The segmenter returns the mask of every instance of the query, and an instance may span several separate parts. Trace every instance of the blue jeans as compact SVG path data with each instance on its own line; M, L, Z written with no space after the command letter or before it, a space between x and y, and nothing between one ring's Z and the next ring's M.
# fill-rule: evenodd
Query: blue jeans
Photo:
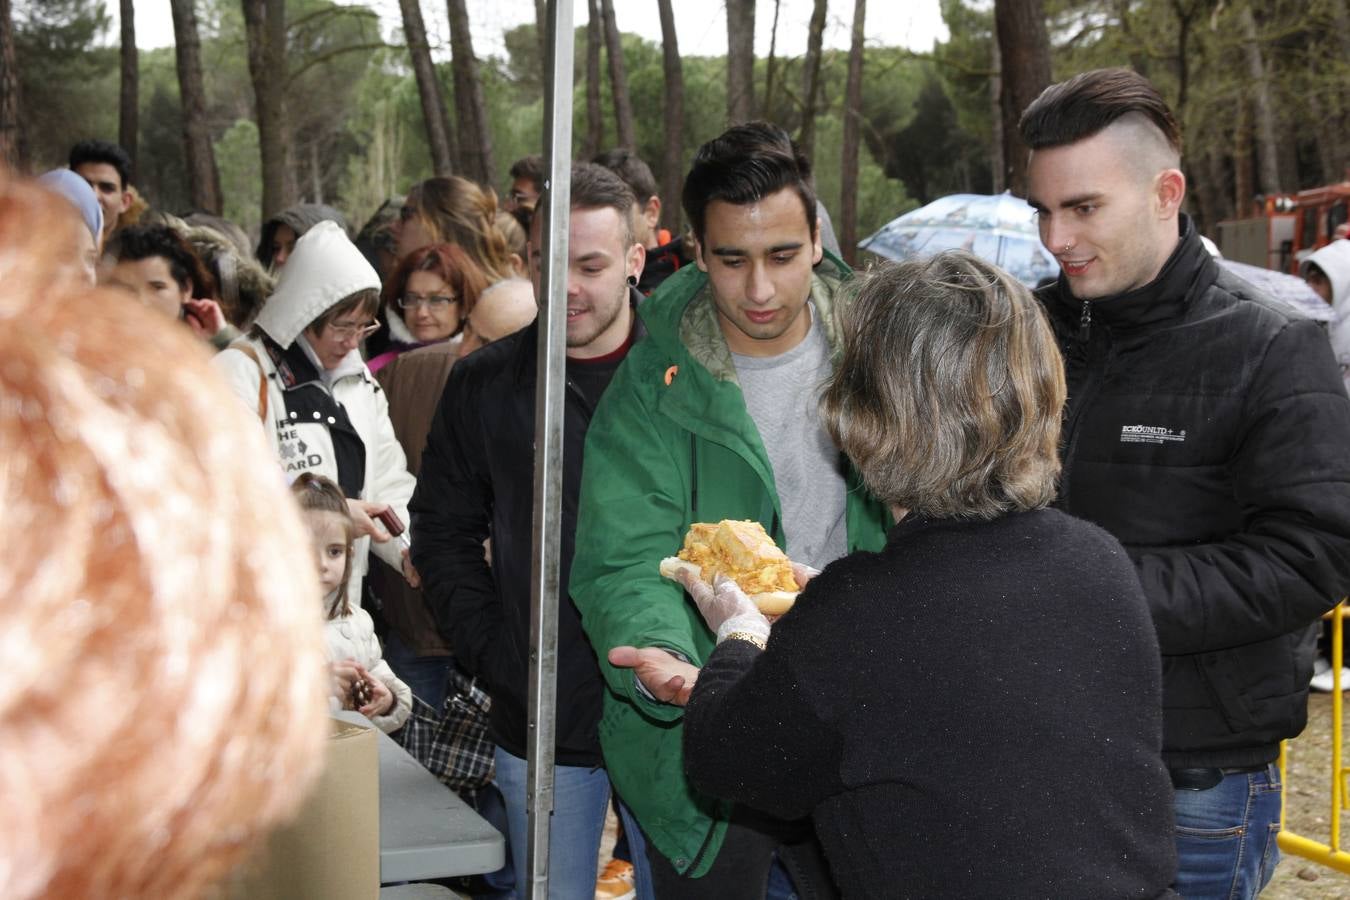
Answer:
M385 641L384 657L397 676L409 686L413 694L439 712L445 700L447 682L450 668L453 663L453 656L418 656L399 638L395 630L391 628Z
M1282 803L1282 788L1277 767L1271 763L1263 771L1227 775L1216 787L1201 791L1179 789L1175 791L1176 830L1179 871L1173 888L1187 900L1210 898L1245 900L1256 897L1271 879L1279 859L1277 841Z
M549 900L593 900L598 872L598 855L609 798L609 782L605 769L557 765L555 769L554 804L549 833ZM509 832L509 849L516 874L517 896L525 897L530 875L527 852L528 830L528 810L526 802L527 762L497 746L495 780L505 802Z
M636 895L636 900L655 900L652 884L650 865L647 855L647 842L636 820L625 804L620 800L616 805L629 846L629 858L634 868L634 876Z

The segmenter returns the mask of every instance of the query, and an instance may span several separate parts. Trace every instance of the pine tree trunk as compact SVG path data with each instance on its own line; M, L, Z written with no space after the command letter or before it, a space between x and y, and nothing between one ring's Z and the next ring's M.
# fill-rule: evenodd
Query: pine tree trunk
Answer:
M139 61L135 33L135 16L133 0L120 0L120 78L118 143L126 152L132 163L133 172L138 169L138 151Z
M312 202L319 204L325 203L322 178L322 172L318 141L310 141L309 164L311 179Z
M1232 200L1225 186L1230 180L1225 168L1223 151L1212 145L1206 152L1202 160L1204 176L1197 179L1196 190L1203 210L1206 226L1209 230L1200 232L1217 234L1217 223L1233 216Z
M536 32L538 41L541 65L541 84L543 95L550 95L553 75L553 44L548 13L548 0L535 0L536 22ZM549 140L547 117L541 117L540 146L546 146Z
M547 0L535 0L536 22L536 31L539 48L545 95L549 93L549 83L552 71L552 41L549 31L548 5Z
M11 0L0 0L0 165L22 171L19 113L19 79L16 60Z
M752 120L755 115L754 90L754 34L755 0L726 0L728 39L727 68L727 105L728 125Z
M803 67L802 108L802 118L798 141L799 146L808 159L814 158L814 144L817 96L819 91L819 75L821 60L824 28L827 12L827 0L815 0L811 19L809 24L807 49Z
M441 86L432 61L419 0L399 0L405 36L417 84L434 173L439 176L450 175L454 172L452 136Z
M1237 122L1233 140L1234 190L1234 206L1237 218L1246 218L1258 213L1253 207L1253 199L1255 192L1252 176L1252 117L1249 98L1244 93L1240 98L1237 113Z
M1252 87L1255 110L1255 123L1258 151L1258 189L1265 194L1275 193L1281 189L1278 143L1273 105L1266 67L1261 52L1254 18L1250 6L1244 6L1239 13L1244 45L1247 69Z
M992 193L997 194L1002 193L1006 188L1006 166L1004 153L1003 122L1001 108L1002 80L1002 60L997 33L996 23L991 42L991 70L989 95L991 132L990 151L990 167L992 179Z
M285 124L285 110L287 81L285 0L242 0L245 21L250 75L254 89L263 185L262 216L265 220L294 204L297 193L294 176L288 165L290 136Z
M613 0L601 0L604 32L615 112L616 129L619 146L635 151L637 146L635 135L633 114L626 75L626 69L621 37L616 21Z
M840 226L840 242L845 259L853 266L857 261L858 227L858 184L864 50L866 0L855 0L848 66L843 133L843 154L841 179Z
M447 0L449 19L457 119L459 123L463 174L485 186L492 186L495 180L492 141L477 60L473 51L469 20L465 0Z
M602 150L604 143L603 111L601 101L601 48L603 41L603 26L599 0L588 0L588 22L587 27L585 92L586 102L586 128L583 146L583 154L586 159L591 159Z
M1043 0L995 0L995 19L1002 64L1000 101L1005 167L1008 188L1017 196L1025 196L1027 151L1021 140L1017 125L1023 111L1051 81L1051 70L1049 41L1045 23Z
M763 106L765 117L772 117L775 109L774 102L776 66L776 41L781 8L781 0L774 0L774 9L768 58L766 62L766 79Z
M1334 171L1328 172L1326 181L1333 182L1350 179L1350 171L1346 170L1350 162L1350 142L1343 138L1350 132L1350 79L1343 77L1337 81L1338 89L1334 92L1332 104L1335 111L1334 123L1339 137L1332 151L1331 167ZM1332 71L1344 65L1344 60L1350 60L1350 10L1346 0L1330 0L1331 13L1335 26L1332 32L1339 54L1332 57Z
M19 78L16 60L11 0L0 0L0 166L6 166L17 171L22 171L25 163L20 130L20 110Z
M1315 124L1314 130L1316 138L1317 155L1320 173L1316 183L1325 184L1341 180L1345 176L1339 164L1339 147L1342 137L1336 125L1337 117L1316 92L1307 95L1308 110L1310 121Z
M671 0L657 0L663 39L664 101L664 142L661 189L662 207L662 225L673 233L678 232L681 220L681 191L683 180L683 152L684 88L681 58L679 54L676 30Z
M205 111L206 103L201 61L200 41L193 0L169 0L175 35L176 60L183 120L183 140L191 200L196 209L215 214L222 212L221 187Z

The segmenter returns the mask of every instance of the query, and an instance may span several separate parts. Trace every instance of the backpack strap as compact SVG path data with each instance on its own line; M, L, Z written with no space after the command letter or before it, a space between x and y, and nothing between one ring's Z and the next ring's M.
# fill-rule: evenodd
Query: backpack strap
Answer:
M268 379L261 362L253 347L241 343L240 345L233 348L237 350L253 360L259 371L260 377L260 382L258 402L258 414L261 421L265 426L268 422L268 408L269 402Z

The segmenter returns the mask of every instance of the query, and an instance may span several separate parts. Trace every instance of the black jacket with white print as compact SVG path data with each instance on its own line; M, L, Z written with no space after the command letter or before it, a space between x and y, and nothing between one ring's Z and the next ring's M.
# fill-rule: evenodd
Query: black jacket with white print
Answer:
M1106 528L1128 548L1145 588L1164 658L1164 760L1172 767L1257 765L1277 758L1279 741L1303 730L1317 619L1350 589L1350 404L1326 336L1319 326L1278 304L1218 265L1204 248L1188 218L1181 217L1179 244L1154 282L1126 294L1086 302L1072 297L1064 278L1038 291L1064 353L1068 388L1062 447L1064 465L1058 507Z

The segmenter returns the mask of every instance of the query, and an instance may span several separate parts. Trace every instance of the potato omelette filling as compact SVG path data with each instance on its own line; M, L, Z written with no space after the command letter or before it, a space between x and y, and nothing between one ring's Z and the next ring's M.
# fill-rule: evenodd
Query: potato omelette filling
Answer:
M678 558L700 566L702 579L710 584L718 573L731 577L746 594L756 594L777 591L795 592L799 590L789 559L776 545L758 522L725 520L719 523L696 523L691 526Z

